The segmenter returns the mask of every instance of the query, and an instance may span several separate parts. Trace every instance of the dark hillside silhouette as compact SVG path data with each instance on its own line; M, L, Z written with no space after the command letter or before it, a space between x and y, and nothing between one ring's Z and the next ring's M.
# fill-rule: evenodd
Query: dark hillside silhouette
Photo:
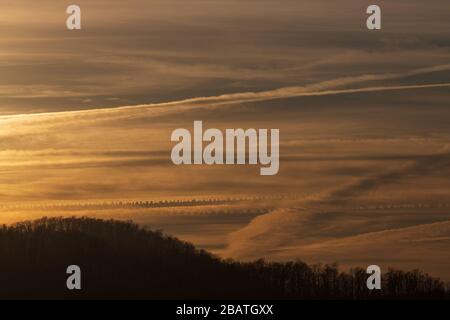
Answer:
M181 299L301 299L433 298L449 298L449 293L443 282L419 271L407 272L392 270L384 274L382 291L370 292L366 287L366 272L362 269L355 269L348 273L340 273L336 266L310 266L302 262L268 263L262 260L246 263L220 259L202 250L196 249L193 245L155 231L150 231L130 222L84 218L43 218L38 220L18 223L10 226L3 225L0 230L0 298L33 298L94 299L98 298ZM82 268L82 291L66 289L66 267L73 264L78 265Z

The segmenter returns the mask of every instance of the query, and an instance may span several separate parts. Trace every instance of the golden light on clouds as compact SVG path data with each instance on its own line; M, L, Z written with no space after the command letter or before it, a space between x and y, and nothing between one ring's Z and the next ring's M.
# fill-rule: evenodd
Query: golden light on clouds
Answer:
M425 9L420 1L408 1L408 15L403 14L406 4L395 1L389 2L383 32L369 37L354 11L365 12L361 1L346 1L345 11L328 2L284 1L285 5L266 0L261 3L230 1L132 1L78 1L83 10L83 30L76 34L65 31L65 6L48 0L35 2L17 0L0 9L0 224L45 215L89 215L108 218L132 219L188 240L221 255L244 259L263 257L277 260L301 258L313 262L340 262L348 268L372 257L408 269L419 267L450 280L449 270L450 136L450 55L449 18L442 19L448 2L433 0L434 9ZM196 119L213 128L280 128L280 174L263 178L255 166L174 166L170 159L170 133L177 128L190 128ZM180 199L222 199L222 204L152 207L100 206L123 201L176 201Z

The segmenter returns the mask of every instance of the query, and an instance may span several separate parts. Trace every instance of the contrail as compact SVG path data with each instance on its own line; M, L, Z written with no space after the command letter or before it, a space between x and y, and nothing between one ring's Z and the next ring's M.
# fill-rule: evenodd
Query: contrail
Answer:
M390 91L436 88L450 87L450 83L438 83L436 84L408 85L398 86L381 86L335 90L327 90L312 92L293 92L291 89L289 93L282 93L282 89L276 89L281 91L279 94L267 95L270 91L255 93L248 93L252 97L243 97L235 99L229 99L226 95L222 96L201 97L182 100L162 103L151 104L131 106L125 106L109 108L103 108L84 110L67 111L10 115L0 116L0 120L41 116L86 114L99 113L105 113L124 110L159 107L180 105L209 102L216 102L212 105L224 105L241 103L246 102L264 101L296 97L301 97L320 96L346 94L371 92ZM247 93L238 93L230 95L247 95ZM222 102L220 98L224 98Z
M10 115L6 115L0 116L0 120L40 116L44 117L57 115L59 116L117 112L117 111L149 108L147 109L171 106L186 106L190 105L210 103L214 105L223 105L257 101L263 101L294 97L300 97L333 95L383 91L406 90L434 88L450 87L450 83L422 84L395 86L376 86L359 88L335 89L335 88L363 82L397 79L409 76L450 70L450 64L416 69L403 73L373 74L363 75L352 77L346 77L329 80L310 85L285 87L259 92L246 92L225 94L216 96L195 97L181 100L150 104L146 104L105 108L99 108L83 110L37 113Z
M246 102L250 102L272 100L287 98L298 97L320 96L333 95L370 92L387 91L407 90L418 89L435 88L450 87L450 83L439 83L437 84L409 85L397 86L380 86L360 88L351 89L331 90L326 90L314 92L304 92L287 94L283 95L284 94L270 96L266 96L257 98L253 98L230 101L222 102L217 104L230 104Z

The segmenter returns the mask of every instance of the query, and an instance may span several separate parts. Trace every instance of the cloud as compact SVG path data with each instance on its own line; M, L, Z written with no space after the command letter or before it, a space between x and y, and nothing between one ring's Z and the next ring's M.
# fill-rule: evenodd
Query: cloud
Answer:
M345 245L333 251L333 240L355 248L344 259L362 260L365 247L378 252L372 241L388 246L383 237L395 241L407 228L441 222L450 219L444 205L449 196L449 157L447 153L450 138L448 101L450 20L442 17L449 3L442 0L432 0L425 6L419 0L385 2L383 32L368 34L364 26L365 4L357 0L341 2L275 0L251 1L143 1L78 0L83 12L83 31L69 34L64 28L65 4L47 0L36 2L17 0L4 6L0 14L0 74L0 174L1 202L103 201L111 199L136 199L253 196L260 198L280 192L285 198L265 204L272 212L233 220L221 216L185 211L167 223L173 232L234 257L314 258L337 260ZM262 179L253 166L194 167L175 167L170 165L170 133L175 128L191 126L199 118L207 125L220 128L253 127L280 128L282 157L279 175ZM411 249L399 258L403 261L415 260L428 249L440 253L448 234L437 234L418 227L425 234L413 233L403 240L434 244L418 254ZM148 212L114 212L113 217L134 217L143 223L159 223L146 217ZM395 256L381 250L377 258L393 261ZM25 216L16 211L1 217L6 220Z
M273 254L279 259L284 259L300 252L305 259L312 262L328 261L338 256L342 268L349 268L364 265L376 264L381 266L384 271L389 267L395 267L410 271L420 265L421 269L432 274L439 275L446 280L450 279L447 268L450 257L447 249L450 241L450 221L444 221L401 228L397 228L347 237L322 241L291 247L280 248Z
M366 5L356 0L348 1L344 4L285 0L282 5L273 0L265 0L256 5L254 1L245 2L221 0L211 3L204 1L152 1L132 0L123 5L101 0L80 0L78 4L82 7L84 27L80 33L71 33L65 30L64 20L66 4L43 0L36 4L25 1L16 1L5 6L0 15L1 27L0 40L4 49L0 55L0 81L2 114L10 114L83 109L151 103L184 99L197 96L215 96L232 92L262 92L274 87L285 88L299 85L303 86L339 78L344 74L398 73L434 64L448 64L449 22L441 16L446 7L441 0L432 0L426 9L417 1L410 1L407 8L398 2L384 4L387 15L382 33L371 33L369 37L363 23ZM109 100L114 96L121 100Z
M384 188L390 184L397 184L406 177L410 178L435 175L450 167L450 153L439 153L430 156L420 157L411 163L392 170L386 169L372 177L363 178L351 183L301 199L289 208L278 209L255 218L245 227L230 234L228 248L222 251L223 255L251 259L267 256L276 257L272 252L279 252L279 257L292 259L297 256L312 262L323 261L333 262L333 260L344 261L351 259L357 259L358 264L362 261L381 261L387 260L393 263L392 254L383 250L378 250L378 260L373 253L373 246L384 247L393 245L384 235L388 231L380 231L376 233L382 235L365 242L358 239L368 237L360 223L352 224L353 217L348 212L348 204L358 204L358 197L372 191ZM361 235L347 239L338 234L333 235L339 227L338 219L342 219L348 228L354 227L354 232ZM327 242L321 243L332 237L338 240L329 240L329 243L339 243L341 247L347 249L357 246L361 250L350 254L351 250L344 255L341 251L331 253ZM388 226L386 221L378 217L379 221L375 222L377 227L382 230ZM376 217L364 216L362 220L366 224L376 221ZM284 250L285 246L297 242L301 242L296 249ZM432 239L446 242L447 237L437 237L426 234ZM393 225L397 226L402 223L400 218L396 217ZM408 236L408 242L419 240L412 236ZM430 263L425 265L432 270L437 268ZM362 250L369 252L367 256L361 255ZM448 214L440 219L450 219ZM323 258L311 259L311 256Z
M38 117L45 118L54 116L59 118L67 115L67 117L80 115L103 114L116 113L125 110L129 110L150 109L147 111L162 112L160 113L173 111L166 107L177 106L184 109L196 107L200 104L208 104L212 106L224 104L237 104L241 103L295 97L303 97L329 95L386 91L406 90L449 87L450 83L420 84L396 86L380 86L342 89L334 89L344 86L355 84L359 85L366 82L387 80L390 79L397 79L409 76L436 72L450 70L450 64L430 67L415 69L407 72L395 74L372 74L350 77L346 77L325 81L310 85L304 86L287 87L259 92L248 92L225 94L217 96L203 97L198 97L168 102L143 105L129 106L72 111L52 112L47 112L35 114L20 114L0 116L0 120L16 119L21 118Z

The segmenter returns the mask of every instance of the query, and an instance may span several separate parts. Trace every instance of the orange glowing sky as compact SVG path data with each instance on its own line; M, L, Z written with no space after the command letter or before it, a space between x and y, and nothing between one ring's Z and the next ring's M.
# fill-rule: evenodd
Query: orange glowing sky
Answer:
M229 207L158 209L64 212L54 214L81 214L132 219L164 230L222 255L238 258L304 259L310 262L338 262L347 267L374 262L411 269L417 267L450 280L450 207L450 14L447 1L379 1L383 9L383 30L372 34L365 29L365 8L370 1L272 1L116 1L78 0L83 14L83 30L75 32L65 30L65 3L46 0L37 2L1 0L0 23L0 223L50 214L39 209L23 209L24 204L122 200L231 197L236 196L261 197L275 194L290 195L286 200L233 204L239 214L224 213ZM177 128L192 128L193 120L202 120L205 126L220 128L280 128L280 171L277 176L261 177L256 166L173 166L170 160L170 133ZM248 207L270 207L268 212L246 214Z

